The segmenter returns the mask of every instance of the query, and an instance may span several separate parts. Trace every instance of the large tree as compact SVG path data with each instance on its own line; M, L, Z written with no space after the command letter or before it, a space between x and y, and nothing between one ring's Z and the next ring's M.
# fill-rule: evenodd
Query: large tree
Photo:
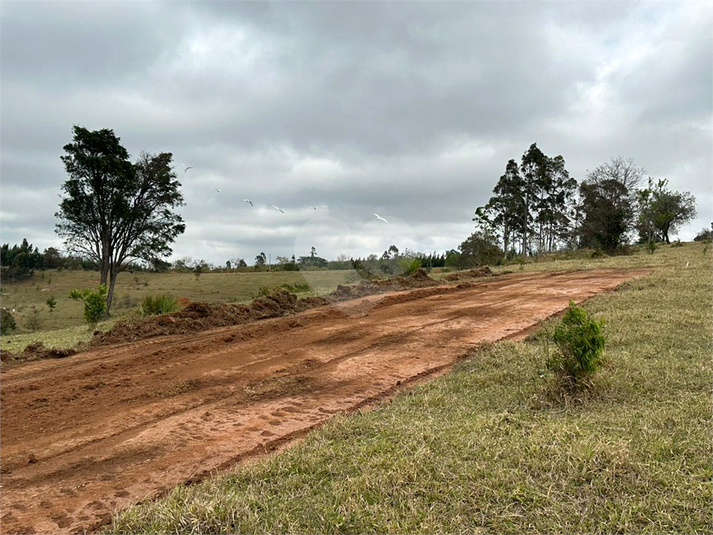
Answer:
M171 253L170 244L186 229L182 219L174 210L184 204L179 183L173 170L171 153L152 154L142 153L135 165L130 162L128 153L111 129L92 131L75 125L73 142L64 146L65 155L61 157L70 178L61 186L64 193L57 216L60 220L56 227L57 234L64 239L68 250L96 261L100 270L100 283L108 285L107 302L107 314L110 309L117 275L133 259L141 259L149 262Z
M635 217L635 205L636 187L644 174L644 169L636 166L633 160L617 157L601 165L587 175L587 179L580 184L581 204L579 208L583 218L578 231L581 246L599 248L610 253L626 242L628 233L632 230Z
M533 143L523 155L520 166L513 158L507 163L505 171L493 190L494 195L489 200L487 204L477 209L473 220L477 222L481 232L494 232L501 236L504 250L507 254L519 244L521 253L528 254L532 249L552 251L569 236L574 192L576 191L576 180L570 178L562 156L548 157Z

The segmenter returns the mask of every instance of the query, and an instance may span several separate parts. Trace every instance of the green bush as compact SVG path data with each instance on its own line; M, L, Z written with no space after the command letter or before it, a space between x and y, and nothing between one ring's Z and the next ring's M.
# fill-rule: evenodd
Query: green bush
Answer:
M159 315L177 311L180 308L176 298L169 294L163 294L161 295L146 295L143 300L140 309L143 316Z
M0 334L4 335L8 334L12 330L16 330L17 326L14 318L12 314L8 309L2 308L0 311Z
M95 325L106 316L106 298L107 290L106 285L100 285L97 290L87 288L80 290L75 288L70 292L69 297L74 300L82 301L84 304L84 315L85 319L90 326Z
M415 272L422 267L422 263L420 259L414 259L404 258L400 260L399 265L404 276L412 275Z
M312 289L308 283L300 284L301 283L296 283L292 285L285 283L280 287L292 293L297 293L310 292Z
M548 358L548 368L561 374L570 387L585 384L585 379L599 369L603 364L603 353L605 346L605 338L603 334L604 320L593 320L583 308L577 306L571 300L569 306L560 323L556 325L549 338L557 347L559 352Z
M263 286L258 289L258 297L266 296L270 296L272 293L272 291L269 286Z

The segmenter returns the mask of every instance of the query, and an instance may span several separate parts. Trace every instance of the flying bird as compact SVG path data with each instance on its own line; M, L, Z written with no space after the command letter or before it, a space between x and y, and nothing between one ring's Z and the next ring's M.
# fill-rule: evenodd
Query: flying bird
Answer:
M319 209L324 209L324 207L322 206L314 206L312 207L315 211Z
M268 203L269 205L270 206L279 211L282 213L284 213L284 211L278 207L274 205Z
M216 187L212 188L218 192L220 192L222 191L218 188Z
M252 208L253 204L252 201L248 199L243 199L242 202L248 203Z
M388 223L388 221L382 217L375 213L372 214L375 215L378 221L379 220L384 221L386 223Z
M184 173L188 171L187 170L194 168L191 166L189 166L185 168Z

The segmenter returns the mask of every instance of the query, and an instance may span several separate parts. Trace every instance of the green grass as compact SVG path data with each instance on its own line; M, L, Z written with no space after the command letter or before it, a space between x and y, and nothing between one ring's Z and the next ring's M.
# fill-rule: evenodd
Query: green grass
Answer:
M82 303L69 298L70 291L75 288L97 287L99 283L99 273L89 271L59 271L49 270L28 280L13 284L3 283L0 304L10 310L16 309L14 315L18 329L11 334L2 337L2 349L16 351L35 341L48 341L54 347L66 347L62 343L76 344L87 339ZM220 302L247 302L257 295L260 287L276 288L286 284L303 290L308 283L301 272L202 273L197 279L193 273L135 273L123 272L118 275L111 315L116 319L135 312L147 295L168 294L193 301ZM354 272L350 271L310 271L308 275L311 290L314 295L322 295L333 291L337 286L353 278ZM40 329L34 333L26 326L26 321L36 309L39 313ZM52 313L46 303L51 294L58 302Z
M663 249L651 256L596 259L594 267L619 267L644 260L661 266L649 277L622 285L620 291L595 297L584 304L590 315L607 320L607 366L595 376L592 390L576 399L553 394L553 377L545 372L545 358L537 342L503 342L475 349L452 373L402 394L370 412L336 418L287 451L240 466L231 472L194 485L177 487L165 497L118 513L109 533L664 533L710 533L713 527L711 422L713 291L711 256L702 243ZM525 269L547 268L539 262Z

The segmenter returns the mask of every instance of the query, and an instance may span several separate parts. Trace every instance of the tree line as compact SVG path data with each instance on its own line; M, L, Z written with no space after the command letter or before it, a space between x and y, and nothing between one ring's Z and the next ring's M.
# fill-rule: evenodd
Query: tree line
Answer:
M488 202L475 210L476 233L461 245L461 254L476 245L481 248L497 247L508 257L554 251L561 248L592 248L611 254L629 243L631 235L638 234L638 241L653 246L658 242L670 243L670 237L696 216L695 199L691 193L672 191L668 188L668 181L649 178L647 187L639 188L646 171L631 159L616 157L587 173L586 179L579 183L569 175L563 156L548 157L533 143L522 156L519 164L513 158L507 162L504 173L499 179Z

